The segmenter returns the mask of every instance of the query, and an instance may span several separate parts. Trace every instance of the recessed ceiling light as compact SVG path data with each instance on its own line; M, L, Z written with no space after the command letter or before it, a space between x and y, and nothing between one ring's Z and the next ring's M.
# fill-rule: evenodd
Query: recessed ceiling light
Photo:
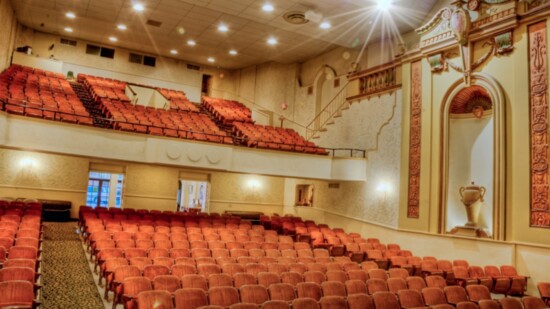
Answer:
M207 61L211 63L215 62L215 58L211 57L210 57L206 60L209 60Z
M177 31L180 35L184 35L185 33L185 28L183 27L178 27Z
M324 29L328 29L331 28L331 23L326 21L324 23L323 21L320 25L319 24L320 28Z
M110 38L109 36L109 40L112 42L116 42L119 40L115 37L111 36Z
M174 49L173 49L169 51L171 52L170 53L174 55L178 54L178 51Z
M224 24L220 24L218 27L218 30L221 32L227 32L229 30L228 26Z
M127 28L128 27L124 24L121 24L117 25L117 28L120 30L126 30Z
M269 3L265 3L262 7L262 10L266 12L272 12L274 9L273 5Z
M139 3L137 3L133 5L133 8L134 10L139 12L144 11L145 8L143 4Z
M66 27L63 29L67 32L68 32L72 33L73 31L74 30L70 27Z
M65 15L66 17L72 19L76 18L76 17L75 13L71 12L67 12Z
M377 6L380 11L387 11L391 8L392 4L392 0L378 0Z
M276 45L278 42L276 38L272 37L270 37L269 39L268 37L267 43L270 45Z
M232 49L232 50L229 51L229 54L232 55L236 55L239 53L237 51Z
M188 40L187 43L187 45L191 46L195 46L196 44L197 43L193 40Z

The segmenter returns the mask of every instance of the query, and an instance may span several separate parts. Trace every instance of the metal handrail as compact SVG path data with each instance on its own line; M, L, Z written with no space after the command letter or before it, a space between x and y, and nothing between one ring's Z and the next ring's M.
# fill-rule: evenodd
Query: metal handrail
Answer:
M306 131L306 138L309 140L327 124L341 109L347 102L347 89L349 84L349 80L322 110L321 110L307 126Z
M349 157L356 157L355 153L356 154L357 154L362 158L366 158L366 150L362 149L346 148L327 148L323 147L323 149L325 149L332 153L332 157L337 157L336 152L339 151L349 152Z

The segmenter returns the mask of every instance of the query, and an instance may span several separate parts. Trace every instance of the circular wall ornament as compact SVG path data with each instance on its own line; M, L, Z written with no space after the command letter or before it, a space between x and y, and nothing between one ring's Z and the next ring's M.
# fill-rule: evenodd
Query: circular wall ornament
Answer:
M181 152L180 148L174 145L169 145L166 150L166 154L168 158L172 160L176 160L180 158L181 156Z

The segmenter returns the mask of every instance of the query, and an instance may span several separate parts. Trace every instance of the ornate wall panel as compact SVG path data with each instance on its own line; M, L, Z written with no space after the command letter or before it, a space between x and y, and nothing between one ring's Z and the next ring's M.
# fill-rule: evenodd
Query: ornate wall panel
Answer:
M410 143L409 166L408 202L407 217L410 218L419 218L419 204L420 182L421 145L421 119L422 99L421 95L422 87L422 70L421 61L418 61L411 64L411 101L410 124Z
M531 214L530 225L536 227L550 227L549 191L548 148L548 83L546 22L541 22L528 27L529 37L529 56L530 78L530 99L531 143Z

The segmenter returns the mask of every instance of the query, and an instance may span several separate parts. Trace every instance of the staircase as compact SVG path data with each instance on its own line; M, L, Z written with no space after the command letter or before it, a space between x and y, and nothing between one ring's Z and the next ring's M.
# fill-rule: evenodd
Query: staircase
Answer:
M341 88L341 89L333 98L313 120L307 125L306 130L306 140L317 139L320 137L320 133L327 131L327 126L331 125L335 123L335 118L341 117L343 111L349 109L349 103L347 99L347 89L348 83Z
M94 126L104 128L112 128L112 125L110 121L106 119L106 117L97 103L93 98L87 89L81 84L77 82L70 82L70 85L81 101L93 120Z
M236 138L233 137L233 126L229 126L224 124L219 121L218 120L203 104L196 104L200 111L200 113L207 115L216 125L230 137L233 139L233 143L236 143Z

